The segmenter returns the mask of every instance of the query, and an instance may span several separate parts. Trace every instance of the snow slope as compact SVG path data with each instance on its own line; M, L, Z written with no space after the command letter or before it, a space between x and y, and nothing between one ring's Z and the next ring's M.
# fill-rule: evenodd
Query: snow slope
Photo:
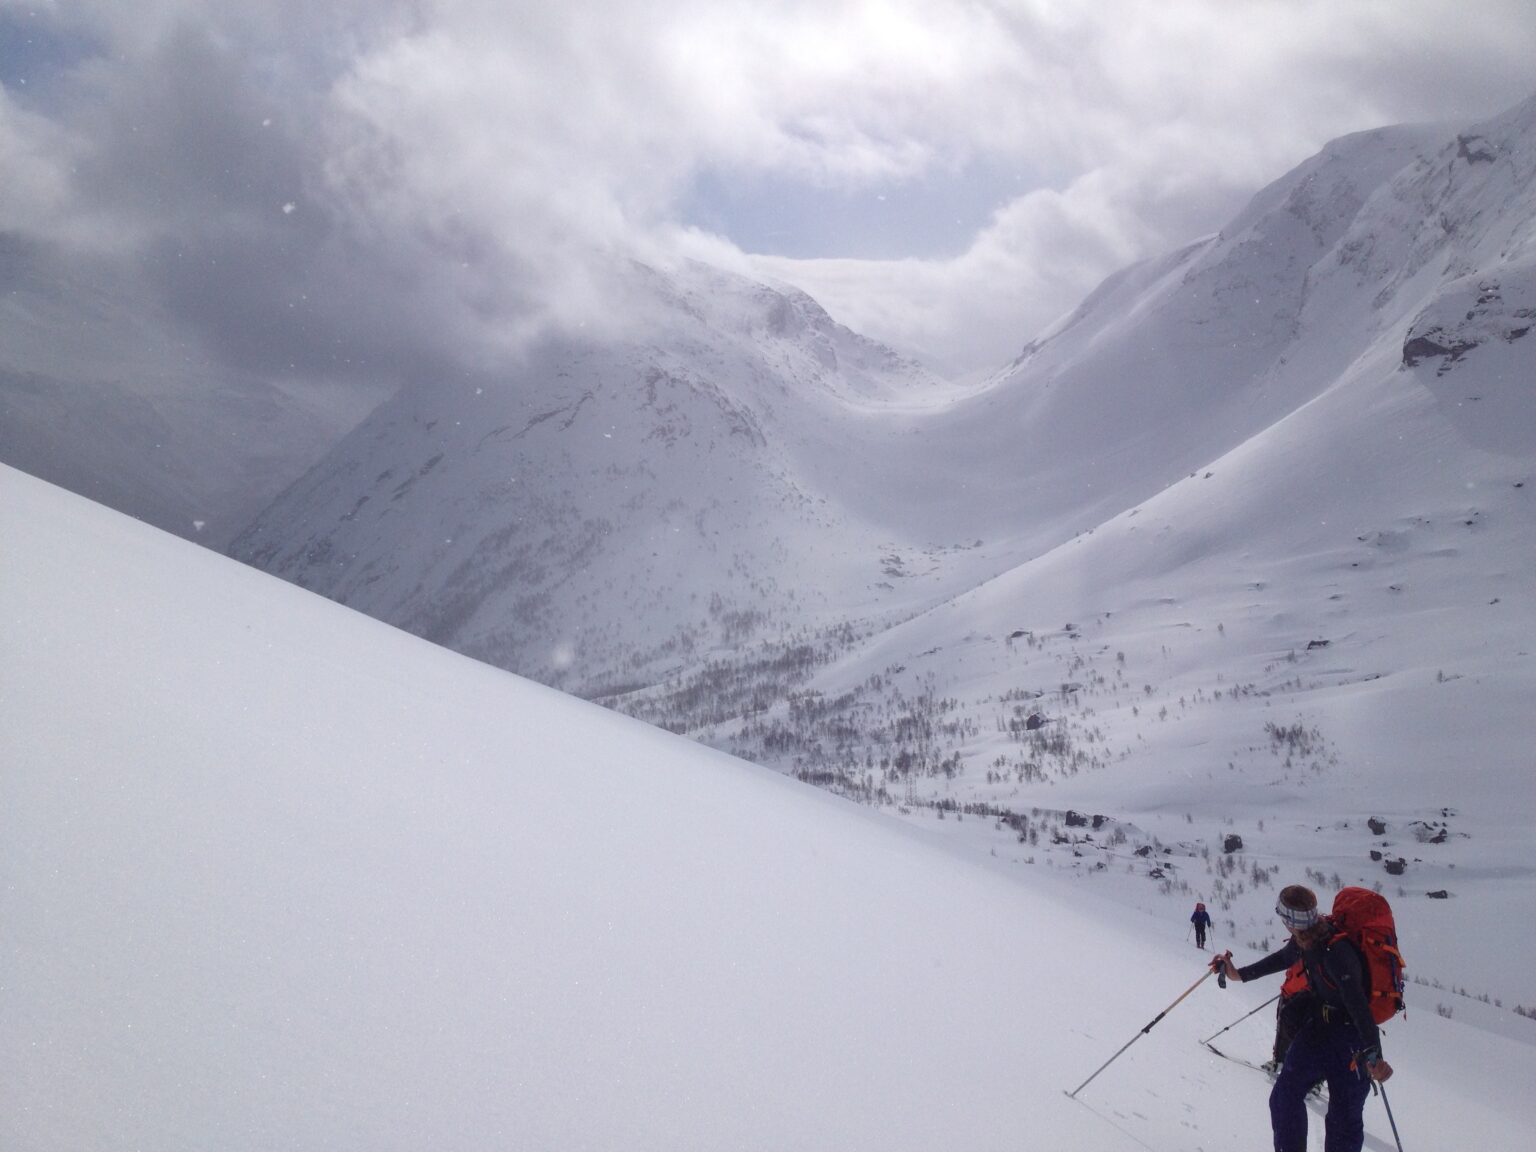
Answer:
M5 468L0 470L0 908L8 943L0 959L0 1144L9 1150L519 1148L1223 1149L1267 1141L1264 1078L1197 1045L1273 991L1202 986L1073 1101L1064 1096L1201 975L1201 956L1069 879L972 864L870 811L455 655ZM1394 1113L1410 1147L1519 1148L1536 1123L1536 1050L1424 1012L1389 1029ZM1264 1013L1227 1036L1250 1055L1267 1043ZM1384 1111L1371 1103L1368 1148L1391 1147Z

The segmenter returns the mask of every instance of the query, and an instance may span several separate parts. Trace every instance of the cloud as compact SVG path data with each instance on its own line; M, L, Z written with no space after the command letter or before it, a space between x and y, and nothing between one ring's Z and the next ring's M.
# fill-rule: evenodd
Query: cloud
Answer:
M71 144L66 134L49 120L19 106L0 88L0 171L5 173L5 190L0 200L0 228L44 231L57 226L57 206L67 197L69 189L68 160Z
M86 1L44 8L0 0L0 20L78 46L53 60L48 84L0 87L0 227L49 243L116 254L179 319L233 364L254 370L418 374L492 365L542 332L598 323L623 311L609 268L701 250L746 267L733 242L733 216L756 241L751 266L807 288L845 322L956 371L999 365L1115 268L1218 227L1249 193L1341 133L1401 120L1465 118L1494 112L1528 94L1536 17L1526 0L1486 0L1472 21L1455 0L1263 0L1238 6L1220 0L1084 5L1061 0L604 0L418 0L226 5L207 0ZM774 231L808 236L821 191L854 211L861 197L904 193L919 209L882 220L881 251L931 253L926 258L850 259L826 228L820 259L763 251ZM956 183L966 182L971 238L924 244ZM704 186L715 189L707 219L692 217Z
M1151 6L1053 8L1054 24L1022 19L1011 26L1018 81L989 94L990 127L973 135L976 148L1029 157L1053 183L1005 199L965 252L944 260L758 259L759 266L810 291L842 321L954 371L996 366L1070 308L1106 275L1129 262L1167 250L1223 225L1248 195L1341 134L1394 122L1475 118L1529 95L1528 61L1536 49L1536 12L1518 4L1493 4L1471 21L1456 18L1452 5L1428 1L1405 4L1262 3L1242 6L1190 2Z
M1107 274L1168 246L1170 238L1194 235L1193 223L1214 209L1221 216L1237 208L1243 189L1212 184L1201 187L1198 201L1206 210L1191 212L1177 190L1148 185L1111 170L1096 170L1060 190L1039 189L1006 203L963 255L947 260L790 260L756 256L752 262L761 272L803 287L843 323L957 375L998 367L1018 354L1029 338L1072 307Z

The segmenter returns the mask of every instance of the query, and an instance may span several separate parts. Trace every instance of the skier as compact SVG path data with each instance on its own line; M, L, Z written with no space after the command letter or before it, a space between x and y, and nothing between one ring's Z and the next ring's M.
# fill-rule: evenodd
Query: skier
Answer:
M1205 949L1207 931L1212 921L1204 903L1198 902L1190 919L1194 926L1197 948Z
M1373 1080L1385 1082L1393 1073L1390 1065L1381 1055L1379 1030L1367 999L1363 954L1348 938L1336 938L1333 923L1319 912L1315 893L1295 884L1282 890L1276 910L1292 939L1278 951L1244 968L1233 965L1229 954L1214 958L1211 965L1231 980L1246 981L1281 972L1301 959L1311 992L1306 1019L1289 1046L1269 1099L1275 1152L1305 1152L1307 1144L1306 1095L1316 1084L1326 1081L1330 1093L1325 1123L1325 1152L1360 1152L1364 1141L1363 1108Z

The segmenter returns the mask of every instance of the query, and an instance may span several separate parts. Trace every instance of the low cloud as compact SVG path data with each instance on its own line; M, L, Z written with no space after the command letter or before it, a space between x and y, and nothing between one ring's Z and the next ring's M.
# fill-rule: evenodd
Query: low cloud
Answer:
M1067 311L1109 273L1197 234L1206 221L1235 212L1247 188L1210 182L1193 199L1173 189L1121 178L1120 172L1101 170L1086 174L1061 191L1035 190L1006 204L965 253L955 259L890 261L753 259L758 270L805 288L845 324L956 375L999 367L1019 353L1027 341Z
M607 271L630 260L701 253L803 285L845 323L958 372L998 366L1114 269L1218 227L1251 192L1341 133L1403 120L1474 118L1528 96L1536 14L1524 0L1489 0L1471 21L1453 0L1177 2L1152 6L914 0L860 3L663 0L608 2L454 0L242 6L175 0L132 5L85 0L62 11L0 0L3 26L70 49L17 55L29 77L0 76L0 231L121 260L180 322L234 366L267 373L418 374L487 367L544 332L611 322L624 307ZM761 176L845 195L971 171L1029 175L997 183L995 212L959 254L944 259L800 259L735 249L727 211L708 236L683 214L700 179ZM742 205L761 221L774 203Z

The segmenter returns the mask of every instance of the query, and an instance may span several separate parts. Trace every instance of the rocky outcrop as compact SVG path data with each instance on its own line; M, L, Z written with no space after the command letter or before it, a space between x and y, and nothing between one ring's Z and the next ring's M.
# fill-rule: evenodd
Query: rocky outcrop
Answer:
M1536 324L1536 277L1528 267L1496 279L1476 278L1454 283L1415 318L1404 338L1402 364L1410 369L1437 358L1441 361L1436 374L1443 375L1475 349L1495 339L1510 343L1524 338Z

